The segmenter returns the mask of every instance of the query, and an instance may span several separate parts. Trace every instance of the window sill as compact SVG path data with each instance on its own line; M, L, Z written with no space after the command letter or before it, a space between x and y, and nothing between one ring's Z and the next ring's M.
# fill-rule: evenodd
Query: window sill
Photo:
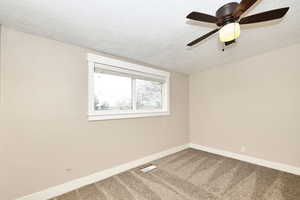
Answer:
M152 112L150 113L134 113L122 114L100 115L89 115L88 117L88 121L92 121L109 120L124 119L129 118L133 118L148 117L165 116L170 115L170 113L168 112Z

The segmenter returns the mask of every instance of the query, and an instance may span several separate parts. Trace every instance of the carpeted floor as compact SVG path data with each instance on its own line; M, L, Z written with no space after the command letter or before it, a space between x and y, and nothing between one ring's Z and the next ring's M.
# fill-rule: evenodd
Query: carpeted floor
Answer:
M231 159L197 150L188 149L152 162L159 168L147 173L143 173L139 170L145 166L143 166L120 174L104 180L57 197L51 200L300 200L300 176L290 174Z

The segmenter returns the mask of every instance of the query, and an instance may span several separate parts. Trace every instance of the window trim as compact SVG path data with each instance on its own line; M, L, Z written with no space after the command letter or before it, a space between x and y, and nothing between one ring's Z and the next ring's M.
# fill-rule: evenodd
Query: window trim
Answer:
M112 58L97 55L88 53L87 55L88 65L89 70L88 71L88 120L90 121L105 120L114 119L135 118L142 117L163 116L170 115L170 73L165 71L155 69L148 67L119 60ZM129 71L133 71L133 73L141 73L147 77L147 74L150 78L156 76L162 77L164 81L162 93L162 97L163 103L162 109L154 110L144 110L110 111L94 111L94 94L93 96L94 89L94 73L96 64L105 65L105 69L110 68L117 72ZM134 103L135 94L135 90L132 90L133 101ZM135 84L132 84L132 87L135 87ZM135 106L133 102L133 107ZM135 79L132 80L135 81Z

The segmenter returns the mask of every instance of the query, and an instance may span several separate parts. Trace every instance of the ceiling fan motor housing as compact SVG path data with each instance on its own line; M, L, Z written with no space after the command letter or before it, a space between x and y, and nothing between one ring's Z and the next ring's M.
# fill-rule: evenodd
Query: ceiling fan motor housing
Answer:
M229 23L233 23L233 22L237 21L237 19L233 17L233 13L238 5L240 5L236 2L233 2L226 4L217 10L216 15L217 21L217 25L219 26L223 26Z

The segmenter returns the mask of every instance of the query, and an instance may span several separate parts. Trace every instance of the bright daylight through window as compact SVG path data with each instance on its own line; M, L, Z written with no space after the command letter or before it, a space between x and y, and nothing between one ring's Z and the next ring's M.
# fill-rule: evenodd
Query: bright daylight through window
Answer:
M102 73L94 73L94 109L99 111L104 110L132 110L132 96L131 77L125 77L113 75Z
M130 118L164 115L169 115L169 73L164 71L154 69L105 57L88 54L89 68L89 120L100 120L111 119Z

